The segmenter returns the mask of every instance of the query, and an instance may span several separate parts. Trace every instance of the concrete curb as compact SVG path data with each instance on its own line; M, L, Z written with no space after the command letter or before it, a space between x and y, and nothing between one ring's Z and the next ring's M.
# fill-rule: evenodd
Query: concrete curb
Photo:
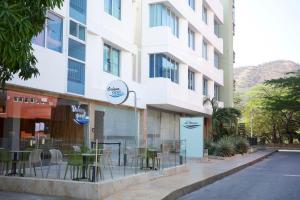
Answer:
M163 200L174 200L179 198L185 195L195 191L203 187L213 183L225 177L235 173L239 171L257 163L261 161L275 153L279 151L277 150L275 150L259 158L250 162L237 167L227 171L208 178L184 187L179 189L172 192L162 199Z

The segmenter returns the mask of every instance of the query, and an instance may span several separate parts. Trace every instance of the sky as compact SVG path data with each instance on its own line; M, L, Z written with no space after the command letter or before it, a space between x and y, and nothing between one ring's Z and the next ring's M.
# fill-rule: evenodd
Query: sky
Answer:
M234 39L234 50L236 54L236 60L235 67L256 65L275 60L289 60L300 63L300 0L235 0L235 11L236 33Z

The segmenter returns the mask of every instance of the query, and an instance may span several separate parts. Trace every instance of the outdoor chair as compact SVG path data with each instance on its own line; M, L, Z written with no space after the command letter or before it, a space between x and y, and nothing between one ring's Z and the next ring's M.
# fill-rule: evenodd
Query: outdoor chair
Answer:
M29 161L30 153L28 152L23 152L20 154L19 161L19 175L21 176L25 176L26 172L26 164L30 162Z
M33 166L35 177L36 175L36 171L35 166L38 164L40 166L42 177L44 177L43 173L42 158L42 149L36 149L32 151L29 155L29 159L30 173L30 177L32 174L32 168Z
M11 163L11 156L9 151L2 149L4 150L0 150L0 174L8 175L9 169L9 167Z
M55 165L56 167L56 174L58 179L60 179L60 174L61 166L63 162L63 156L61 151L56 149L50 149L49 151L51 156L47 172L46 178L48 178L49 172L52 165Z
M138 156L138 161L140 161L140 166L142 170L144 167L144 161L147 162L147 148L138 148L138 153L137 158Z
M69 155L66 168L65 170L64 179L66 179L66 176L69 168L70 171L70 178L73 180L78 180L80 177L82 173L82 169L84 165L83 162L83 158L81 154L74 152L74 153Z
M89 161L88 170L88 179L91 180L92 180L93 174L91 173L95 173L93 170L93 169L96 170L96 171L95 177L98 182L99 178L99 175L101 180L105 179L104 178L102 171L102 163L101 159L102 155L100 154L98 154L97 164L95 161L95 157L90 157Z

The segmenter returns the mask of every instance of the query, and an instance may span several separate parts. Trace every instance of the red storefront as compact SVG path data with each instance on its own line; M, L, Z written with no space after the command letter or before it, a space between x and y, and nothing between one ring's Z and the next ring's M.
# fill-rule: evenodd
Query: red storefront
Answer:
M7 148L16 149L25 148L34 145L38 142L42 145L59 141L61 145L66 144L83 144L84 132L84 126L74 123L74 114L71 109L71 105L77 104L79 102L50 96L13 91L8 90L1 94L0 112L1 110L0 119L0 146L4 146Z

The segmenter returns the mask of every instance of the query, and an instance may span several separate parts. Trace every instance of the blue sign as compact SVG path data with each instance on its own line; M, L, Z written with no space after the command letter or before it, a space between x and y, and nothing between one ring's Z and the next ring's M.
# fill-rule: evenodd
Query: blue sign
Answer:
M197 117L193 118L180 118L180 140L185 140L186 152L186 156L188 157L199 158L203 157L203 127L204 129L203 122L204 121L203 117Z
M85 125L89 123L89 117L88 117L86 112L85 109L81 108L79 104L78 106L72 105L71 107L72 111L75 115L74 119L73 119L75 123L79 124L80 125Z

